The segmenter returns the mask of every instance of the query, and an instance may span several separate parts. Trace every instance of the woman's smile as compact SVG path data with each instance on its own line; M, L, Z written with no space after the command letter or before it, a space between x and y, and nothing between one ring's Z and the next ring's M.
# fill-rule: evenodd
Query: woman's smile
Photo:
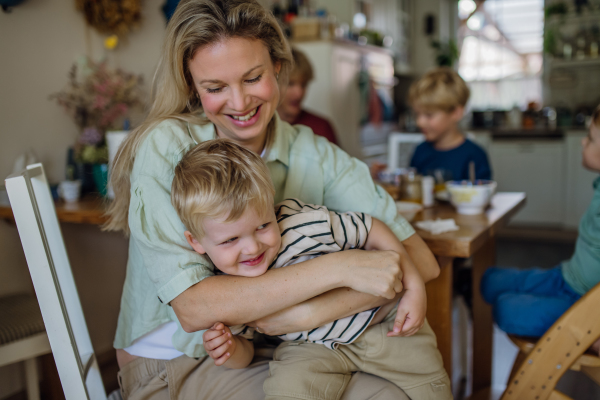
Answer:
M232 119L232 123L240 127L247 127L252 125L258 121L260 117L260 113L259 113L261 106L258 106L247 113L243 113L239 115L231 114L226 114Z

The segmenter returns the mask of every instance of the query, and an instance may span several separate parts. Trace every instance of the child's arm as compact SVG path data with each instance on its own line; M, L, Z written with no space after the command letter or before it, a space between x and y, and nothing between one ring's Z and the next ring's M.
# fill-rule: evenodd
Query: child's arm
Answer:
M231 329L220 322L204 332L203 337L203 345L208 354L214 361L217 366L224 366L234 369L239 369L247 367L250 363L254 355L254 348L252 343L242 337L231 334Z
M372 219L372 227L364 247L367 250L391 250L399 253L402 261L400 263L403 274L402 282L404 287L405 292L400 302L394 326L393 331L388 333L388 336L409 336L417 332L424 324L426 313L426 294L424 282L402 244L385 223L374 218Z

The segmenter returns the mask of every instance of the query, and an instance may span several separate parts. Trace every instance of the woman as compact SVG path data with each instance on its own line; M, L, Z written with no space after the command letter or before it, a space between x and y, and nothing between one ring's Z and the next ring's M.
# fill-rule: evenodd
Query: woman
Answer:
M303 127L293 128L280 120L275 112L291 66L291 55L286 41L275 19L254 0L190 0L181 2L169 23L161 57L155 78L152 104L146 121L129 135L117 154L111 178L116 197L109 210L110 218L106 228L130 233L129 258L115 342L120 369L119 379L125 399L263 399L262 384L268 373L268 358L258 358L245 370L231 370L216 367L205 355L201 341L202 331L220 320L229 325L247 323L271 335L305 330L390 301L378 295L390 289L353 278L360 275L384 276L400 263L414 261L426 281L436 277L440 270L431 253L405 220L397 216L392 199L371 181L367 167ZM183 234L185 229L170 202L170 191L175 166L184 154L197 143L216 137L227 137L263 156L269 168L276 190L276 201L289 197L297 197L306 202L326 205L334 209L367 212L387 222L403 242L408 254L351 250L320 257L291 268L278 269L252 279L213 274L212 264L189 247ZM406 398L402 391L383 380L364 374L355 374L343 399Z
M324 137L334 144L338 144L334 130L328 120L319 116L302 109L302 103L306 94L307 87L314 77L313 69L307 57L299 50L292 48L292 53L294 64L294 68L290 75L289 82L277 111L282 120L291 124L291 125L300 124L308 126L316 134Z

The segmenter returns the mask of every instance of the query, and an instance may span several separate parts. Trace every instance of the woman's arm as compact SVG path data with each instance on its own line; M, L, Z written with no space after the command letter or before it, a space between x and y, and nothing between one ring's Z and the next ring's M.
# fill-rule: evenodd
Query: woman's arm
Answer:
M339 287L347 287L376 296L391 299L402 289L401 277L400 256L393 251L367 252L360 250L350 250L322 256L296 265L292 268L281 268L269 271L262 276L251 278L235 276L215 276L206 278L183 292L170 303L185 331L192 332L208 328L221 321L227 325L235 325L257 320Z

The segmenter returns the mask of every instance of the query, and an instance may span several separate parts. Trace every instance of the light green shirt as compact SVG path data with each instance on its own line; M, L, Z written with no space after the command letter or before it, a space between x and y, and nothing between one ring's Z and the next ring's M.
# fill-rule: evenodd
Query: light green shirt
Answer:
M129 256L114 347L123 348L130 346L134 340L153 330L163 323L178 320L168 303L193 285L213 275L213 266L209 260L193 251L184 238L185 228L171 204L170 196L175 167L185 153L197 143L216 138L214 125L190 125L174 120L162 122L150 132L139 148L131 175L131 200L129 210L129 225L130 229ZM401 241L415 233L410 224L397 213L393 199L380 187L373 183L367 166L302 125L290 126L276 117L276 131L273 145L264 157L276 190L275 203L287 198L297 198L306 203L323 205L332 210L343 212L351 211L367 213L387 223ZM173 346L193 358L206 355L202 344L202 332L185 333L180 325L173 338Z
M565 280L571 288L581 295L583 295L600 282L600 177L594 181L594 194L590 205L581 220L574 254L571 259L562 263L562 273Z

